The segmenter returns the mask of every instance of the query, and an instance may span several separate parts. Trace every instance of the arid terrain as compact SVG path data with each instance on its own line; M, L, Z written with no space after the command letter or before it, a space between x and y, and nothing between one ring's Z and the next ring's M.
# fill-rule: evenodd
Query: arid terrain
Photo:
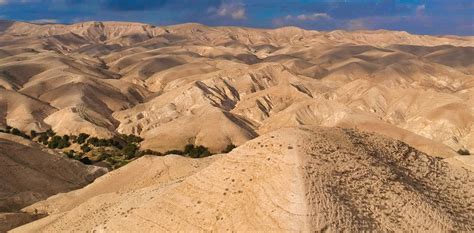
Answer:
M121 22L87 22L68 25L0 21L0 128L35 134L48 131L60 136L85 134L100 139L111 139L106 145L133 140L122 135L137 135L139 150L126 161L113 161L113 170L82 189L64 193L84 186L106 171L99 162L90 167L60 155L71 150L83 151L94 161L95 146L86 151L81 143L57 147L13 135L0 133L0 155L1 167L0 205L9 200L16 200L14 209L0 208L0 212L15 212L24 207L22 214L40 214L46 217L14 230L20 232L119 231L123 230L212 231L222 230L235 231L474 231L474 158L468 154L474 152L474 37L415 35L400 31L314 31L291 27L264 29L236 27L211 27L193 23L161 27L144 24ZM183 149L188 144L204 146L214 156L196 159L175 155L155 156ZM230 144L238 147L229 153L227 149Z
M156 157L143 157L122 168L103 176L85 188L65 194L61 194L26 208L30 212L37 210L50 216L19 228L12 232L45 232L124 231L161 231L178 232L217 231L221 230L242 232L257 231L348 231L352 232L361 231L473 231L474 225L474 173L422 153L402 142L352 130L331 128L316 128L312 129L285 129L272 132L246 143L228 154L214 156L202 159L193 159L174 156Z
M37 217L38 213L34 212L27 214L19 212L20 209L55 194L70 191L84 186L88 184L98 177L106 173L107 169L96 167L83 165L82 163L66 158L50 150L42 149L39 145L18 137L0 133L0 175L1 179L0 192L0 233L11 228L11 227L26 223Z

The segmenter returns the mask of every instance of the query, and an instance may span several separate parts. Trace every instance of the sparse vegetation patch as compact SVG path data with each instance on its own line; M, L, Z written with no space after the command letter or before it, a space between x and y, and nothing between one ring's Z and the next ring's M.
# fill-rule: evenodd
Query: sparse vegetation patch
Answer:
M142 151L140 148L143 138L132 134L120 134L108 139L93 137L85 133L80 133L77 135L57 135L57 133L50 129L44 132L38 132L31 130L29 135L18 129L7 126L5 130L1 130L0 132L13 134L37 142L46 146L51 149L55 149L62 150L62 153L68 158L77 160L85 164L90 164L108 167L112 169L118 168L141 156L146 155L165 156L163 155L174 154L194 158L203 158L213 155L206 146L189 144L181 150L171 150L164 153L147 149ZM221 152L228 153L237 146L230 144Z

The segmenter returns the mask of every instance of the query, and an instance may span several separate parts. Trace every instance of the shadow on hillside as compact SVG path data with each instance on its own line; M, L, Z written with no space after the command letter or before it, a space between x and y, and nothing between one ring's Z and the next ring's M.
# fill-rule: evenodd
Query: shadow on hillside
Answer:
M5 20L0 20L0 33L5 31L11 27L14 23L13 21Z

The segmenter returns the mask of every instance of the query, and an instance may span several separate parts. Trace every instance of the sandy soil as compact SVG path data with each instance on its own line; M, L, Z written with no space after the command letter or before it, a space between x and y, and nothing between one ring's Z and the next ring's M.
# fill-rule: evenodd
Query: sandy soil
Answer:
M289 27L271 30L231 27L209 27L198 24L187 24L159 27L136 23L114 22L88 22L69 25L41 25L3 21L0 36L0 104L0 127L6 124L28 131L32 129L39 131L51 128L61 134L75 134L79 131L102 137L109 137L117 133L135 133L145 138L144 147L161 151L180 149L187 143L203 144L218 153L230 143L239 145L262 134L284 127L307 125L332 127L336 126L351 127L379 133L403 141L429 154L445 158L454 156L459 148L474 151L474 78L474 41L472 37L455 37L414 35L395 31L343 31L321 32Z
M50 216L16 229L12 232L114 231L322 231L473 231L474 173L460 166L450 164L422 153L402 142L377 135L349 129L327 128L298 129L284 129L264 135L241 146L230 153L200 160L174 156L158 157L147 156L100 178L85 188L65 194L60 194L26 208L26 211L38 210Z

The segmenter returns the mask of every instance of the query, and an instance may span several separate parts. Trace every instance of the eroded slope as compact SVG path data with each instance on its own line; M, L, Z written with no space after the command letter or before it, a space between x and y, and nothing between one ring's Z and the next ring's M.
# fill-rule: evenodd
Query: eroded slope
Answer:
M333 231L391 231L395 230L414 231L473 231L474 174L470 171L424 154L402 142L384 137L355 130L335 128L303 128L299 129L285 129L270 133L248 142L226 155L220 155L204 160L196 160L171 156L165 157L144 157L127 166L110 173L83 189L55 197L26 208L27 211L39 210L51 216L13 230L16 232L41 232L105 230L110 231L149 231L153 230L180 231L206 231L217 230L242 231L310 231L326 230Z

